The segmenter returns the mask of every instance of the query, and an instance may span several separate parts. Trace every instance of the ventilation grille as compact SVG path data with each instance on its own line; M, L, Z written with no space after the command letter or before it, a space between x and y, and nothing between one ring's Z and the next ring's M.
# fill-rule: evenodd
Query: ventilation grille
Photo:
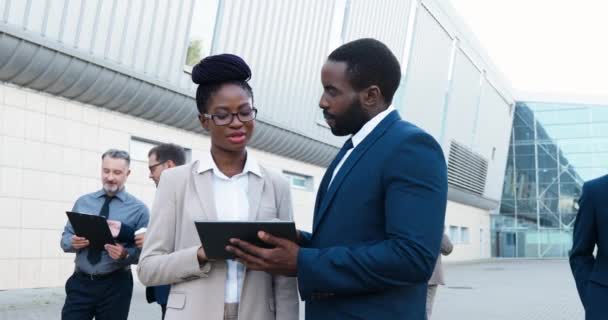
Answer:
M451 141L448 163L448 184L453 187L474 193L478 195L483 195L484 192L488 168L488 161L481 156L471 151L470 149L463 145L454 141Z

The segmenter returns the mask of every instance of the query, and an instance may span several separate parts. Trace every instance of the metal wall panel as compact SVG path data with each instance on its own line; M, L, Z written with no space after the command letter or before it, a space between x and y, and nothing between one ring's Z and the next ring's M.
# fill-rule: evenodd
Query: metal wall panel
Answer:
M45 11L47 9L48 1L46 0L31 0L25 1L21 0L26 4L26 8L25 19L24 24L27 30L37 33L42 33L42 29L45 18L47 15Z
M223 4L222 16L214 46L214 53L229 52L242 56L252 68L253 75L251 84L254 90L256 104L260 110L260 118L292 129L318 139L339 145L341 140L333 137L328 129L317 124L319 111L318 102L322 89L320 82L320 70L327 54L328 38L328 30L331 22L333 2L321 0L305 1L259 0L255 1L241 0L225 0Z
M0 5L0 20L6 18L9 25L23 28L29 33L42 36L51 41L63 44L70 48L74 48L96 59L103 59L131 67L135 72L144 73L178 87L183 82L182 88L191 88L190 83L181 80L189 77L183 70L186 40L193 0L174 1L170 0L44 0L13 1L1 0Z
M0 25L18 29L35 37L29 39L66 55L47 58L48 67L41 65L36 52L23 50L22 55L10 54L11 59L3 68L1 76L17 84L68 97L76 97L82 101L188 129L191 125L176 117L194 112L192 104L184 102L193 95L195 87L184 69L190 22L198 13L193 11L195 0L0 0ZM477 119L477 123L501 123L505 119L493 118L484 119L487 105L496 105L495 95L509 97L509 91L488 61L484 58L468 30L455 23L448 4L435 0L421 0L413 37L412 54L405 53L408 21L412 0L349 0L342 32L344 42L363 37L374 37L386 43L399 59L410 56L406 82L400 89L405 101L404 116L438 137L443 133L446 139L463 131L468 132L471 123L455 126L458 118ZM314 140L326 147L340 146L342 139L333 136L326 126L319 125L320 70L330 49L330 35L335 1L319 0L221 0L212 53L230 52L243 56L253 69L252 86L262 122ZM312 150L309 145L293 145L290 139L272 139L260 136L257 140L260 146L278 144L267 150L279 150L283 154L303 154L301 150ZM479 82L471 83L478 73L463 58L461 48L472 64L485 73L496 93L485 93L479 100L479 109L471 110L471 102L479 88ZM92 88L106 81L122 90L109 100L105 94L96 93ZM454 64L452 85L448 87L448 77L454 37L460 39ZM170 101L158 90L178 93L179 101ZM474 141L481 154L487 154L486 141ZM500 150L496 150L495 157L503 157ZM159 109L161 103L173 106ZM487 129L476 128L477 135ZM165 110L174 110L169 118ZM105 70L119 70L118 75ZM442 117L445 107L449 113ZM99 73L99 78L88 76Z
M423 5L418 10L414 30L415 36L408 66L405 88L405 100L402 113L405 119L412 122L425 130L439 140L442 127L443 110L448 87L448 76L453 42L451 37L427 9Z
M320 69L328 53L329 37L328 33L333 15L334 1L222 0L213 53L230 52L241 55L251 64L253 71L252 85L256 95L256 104L261 108L260 119L288 128L296 132L338 146L342 140L333 136L327 127L319 124L320 113L318 102L322 89L320 83ZM192 12L194 0L175 1L171 0L53 0L11 1L9 7L4 0L0 9L9 13L0 15L9 17L9 23L15 26L25 26L28 31L87 54L93 58L115 62L133 70L135 74L141 74L191 92L195 89L184 67L190 19L198 13ZM384 0L380 3L354 0L349 3L349 13L343 31L346 41L362 37L375 37L385 42L400 59L403 55L408 15L411 1Z
M488 179L484 196L493 199L500 199L502 190L506 164L510 132L512 124L512 120L511 109L508 103L492 85L489 81L484 81L482 89L474 141L473 150L488 159Z
M361 38L365 38L370 37L375 38L385 43L401 62L403 56L406 39L406 32L411 4L411 0L380 0L376 1L360 0L351 0L345 25L345 40L346 42Z
M147 44L147 50L145 53L145 58L143 68L143 72L154 77L158 76L158 67L159 57L164 43L162 43L166 29L167 22L170 17L169 13L170 13L171 6L175 5L176 1L162 0L157 0L155 3L155 10L152 14L151 19L150 37Z
M68 5L64 7L65 23L62 27L60 24L60 32L58 36L59 43L62 43L68 47L73 48L77 48L77 37L80 31L80 27L81 15L85 2L76 0L66 0ZM51 41L54 38L50 38Z
M474 129L475 125L475 115L477 111L481 89L481 72L472 62L461 49L457 49L455 58L453 74L452 84L447 105L444 140L442 144L446 149L449 145L449 141L454 140L470 149L472 146Z
M132 6L132 1L115 0L114 4L112 22L110 26L110 31L108 34L106 47L104 53L104 58L117 62L122 62L120 58L120 53L124 38L126 34L126 28L129 23L129 15L131 14L129 6Z
M92 48L95 36L99 36L96 29L98 15L100 14L101 8L101 4L100 0L89 0L87 1L82 1L81 8L81 13L78 17L78 24L75 33L76 40L75 45L79 50L91 54L93 53ZM65 30L69 33L71 30Z
M108 40L111 40L112 36L111 32L112 30L111 26L114 24L117 17L116 13L112 14L115 8L116 0L99 0L98 9L92 36L91 53L97 57L104 58L105 56L106 49L109 45ZM118 39L120 35L113 35Z
M7 18L8 23L24 27L24 25L27 6L27 1L17 1L14 0L7 2L9 4L7 14L8 12L8 20Z
M53 1L48 1L49 9L47 16L46 29L41 32L46 35L45 36L51 39L60 40L60 33L64 24L63 20L65 7L69 1L67 0L51 0Z

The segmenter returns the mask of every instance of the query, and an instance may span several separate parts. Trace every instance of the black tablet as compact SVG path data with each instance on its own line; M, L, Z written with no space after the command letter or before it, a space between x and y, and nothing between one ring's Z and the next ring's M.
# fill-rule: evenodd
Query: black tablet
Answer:
M278 237L285 238L295 242L296 240L296 231L294 222L278 221L266 222L254 221L250 222L240 221L206 221L202 222L198 221L195 223L203 248L208 259L216 260L221 259L233 259L234 255L224 249L229 243L229 239L236 238L246 241L260 247L271 248L272 246L261 241L257 236L257 231L264 231Z
M115 244L115 243L105 217L100 216L67 211L66 212L69 220L77 236L86 238L90 242L89 247L96 249L103 250L105 244Z

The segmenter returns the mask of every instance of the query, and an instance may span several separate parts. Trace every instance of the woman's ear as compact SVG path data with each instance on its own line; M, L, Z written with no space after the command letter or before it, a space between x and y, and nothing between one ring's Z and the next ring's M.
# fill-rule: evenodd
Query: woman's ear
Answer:
M199 114L199 121L201 124L201 125L205 131L209 131L209 119L204 116L201 114Z

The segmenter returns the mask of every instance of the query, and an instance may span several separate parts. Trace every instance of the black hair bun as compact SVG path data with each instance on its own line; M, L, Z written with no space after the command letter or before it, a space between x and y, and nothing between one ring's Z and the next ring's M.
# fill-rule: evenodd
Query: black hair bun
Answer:
M192 70L192 81L199 85L205 85L230 81L248 81L251 77L251 70L245 61L238 56L231 54L220 54L218 55L208 56L195 65Z

